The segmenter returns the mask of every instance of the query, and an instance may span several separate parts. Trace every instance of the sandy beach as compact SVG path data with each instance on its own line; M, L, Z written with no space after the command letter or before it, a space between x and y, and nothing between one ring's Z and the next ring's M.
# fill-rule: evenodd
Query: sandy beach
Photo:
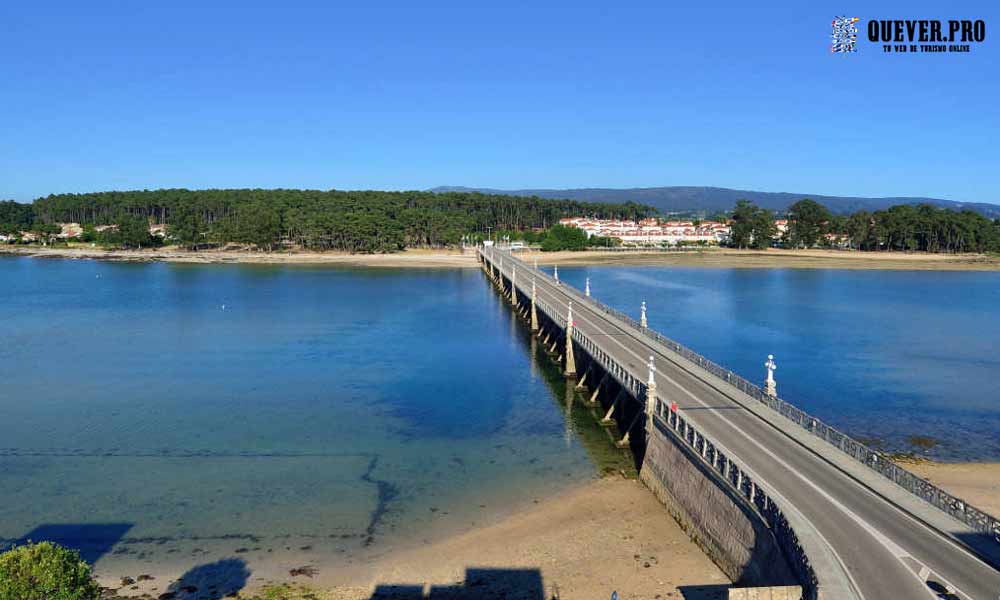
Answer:
M795 250L775 249L752 251L723 248L710 249L671 252L653 251L605 251L601 250L519 253L520 257L529 262L537 260L540 265L588 266L595 265L712 267L717 268L751 268L858 269L966 271L1000 271L1000 257L974 254L942 254L883 252L861 252L830 250ZM154 261L201 264L294 264L405 268L473 268L477 266L474 253L471 249L463 253L461 249L411 249L391 254L354 254L339 252L286 251L268 253L234 249L189 251L176 247L168 247L144 250L108 250L86 246L51 248L32 246L0 246L0 255L16 255L48 258L90 259L129 262L150 262Z
M671 252L609 251L592 250L575 252L526 252L519 256L530 262L537 259L539 264L576 266L599 265L740 268L864 269L959 271L987 271L1000 270L1000 258L975 254L940 254L888 252L864 252L832 250L797 250L773 249L754 251L725 248Z
M462 598L462 590L474 587L478 597L606 599L616 590L620 597L698 600L723 599L730 582L677 525L653 495L637 480L611 476L584 484L550 498L526 504L527 508L467 531L401 548L386 548L349 557L293 553L255 558L244 554L229 560L244 565L248 575L239 597L278 600L365 600L432 589ZM943 464L924 461L903 462L907 468L991 514L1000 514L1000 463ZM186 568L180 564L126 572L99 572L102 585L117 590L118 597L159 596L169 590L176 600L195 598L218 578L224 589L227 574L207 571L194 580L188 575L178 582ZM275 586L287 588L275 596Z
M243 250L213 250L189 251L177 247L137 250L109 250L88 247L50 248L31 246L0 246L0 255L15 255L45 258L85 259L124 262L163 262L197 264L294 264L405 268L475 268L477 264L474 252L470 250L464 254L460 249L450 250L446 249L438 250L413 249L391 254L354 254L339 252L311 252L305 251L283 252L259 252Z
M247 598L271 583L307 585L317 598L328 600L364 600L390 586L441 586L457 591L475 586L478 597L574 598L607 600L616 589L622 598L667 598L701 600L724 598L729 581L676 524L664 508L638 480L608 476L531 505L527 509L490 524L441 540L399 551L387 549L378 554L346 560L342 557L279 557L258 562L248 558L246 563L251 575L241 595ZM147 593L157 598L181 573L165 571L121 588L120 577L139 578L140 573L103 573L102 585L119 589L119 596L138 596ZM310 575L290 576L289 569L308 567ZM179 592L178 599L198 596L195 591L189 596Z
M936 254L893 252L854 252L838 250L738 250L730 248L670 252L585 250L578 252L522 252L517 255L527 262L537 260L540 265L588 266L595 265L705 267L725 268L858 269L877 269L919 271L1000 271L1000 258L979 254ZM476 268L475 254L471 249L464 252L459 249L411 249L391 254L351 254L343 252L290 251L286 252L255 252L247 250L202 250L194 252L171 246L146 250L106 250L91 247L47 248L35 246L0 246L0 255L31 256L42 258L59 258L105 260L125 262L165 262L203 264L291 264L405 268Z
M963 463L949 464L926 461L902 462L901 463L906 469L938 486L978 508L992 515L1000 517L1000 463Z

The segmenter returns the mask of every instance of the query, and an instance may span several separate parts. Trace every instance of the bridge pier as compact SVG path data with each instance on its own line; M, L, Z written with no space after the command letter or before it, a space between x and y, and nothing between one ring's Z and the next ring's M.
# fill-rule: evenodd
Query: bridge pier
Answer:
M627 448L630 444L630 433L644 413L638 411L625 431L623 437L615 443L618 448Z
M588 376L591 371L592 364L588 364L588 366L583 375L583 376L576 385L575 388L577 390L581 390L585 387L585 383Z
M516 281L516 267L512 267L511 274L511 286L510 299L512 304L516 309L518 306L517 292Z
M537 310L536 307L536 288L535 277L532 278L531 296L530 319L531 332L536 332L539 330Z
M610 426L615 424L613 416L619 403L619 399L623 390L620 389L610 404L605 416L601 420L601 424L605 426Z
M608 373L606 371L598 384L593 390L593 392L588 400L588 404L594 405L598 404L597 399L599 393L601 389L604 385L608 377Z
M573 347L573 328L574 326L572 312L572 302L569 302L567 315L566 330L565 369L564 373L566 377L576 377L576 365Z

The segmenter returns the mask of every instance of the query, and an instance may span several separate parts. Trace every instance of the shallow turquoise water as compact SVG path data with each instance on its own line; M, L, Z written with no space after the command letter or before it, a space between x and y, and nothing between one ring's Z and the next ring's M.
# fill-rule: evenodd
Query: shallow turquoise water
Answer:
M542 377L526 334L477 270L373 270L295 267L138 264L11 258L0 260L0 382L0 538L10 540L66 532L94 558L129 558L154 564L173 558L184 560L293 551L335 556L460 528L595 476L602 465L571 431L562 407L558 379Z
M814 269L736 269L676 267L613 267L559 268L563 280L581 289L589 276L594 297L638 319L641 301L647 301L649 326L753 381L762 382L767 353L776 355L778 395L851 434L868 438L890 450L923 453L944 460L1000 460L1000 353L1000 272L869 271ZM931 436L936 445L929 449L912 441L911 436Z
M0 543L52 537L74 543L106 573L132 573L169 563L185 568L239 555L257 573L271 560L288 566L353 560L497 518L507 511L628 463L585 409L567 410L563 381L544 357L536 357L526 332L477 270L377 270L284 266L182 265L2 258L0 273ZM762 379L765 354L775 353L780 395L853 434L876 438L891 449L912 450L911 435L933 436L938 442L928 453L944 459L1000 459L1000 398L997 394L1000 274L856 271L590 267L560 269L562 279L580 287L589 275L595 297L637 316L640 300L649 302L651 326L754 380Z

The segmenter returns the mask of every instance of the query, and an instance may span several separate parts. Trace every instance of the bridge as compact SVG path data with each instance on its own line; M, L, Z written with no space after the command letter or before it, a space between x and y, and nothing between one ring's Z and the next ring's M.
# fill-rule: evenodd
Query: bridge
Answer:
M944 598L967 600L1000 599L1000 522L910 473L883 456L778 398L770 376L764 390L647 327L644 302L638 322L594 299L588 282L583 292L559 281L557 268L551 275L497 247L482 247L477 252L483 270L586 397L606 411L605 422L617 424L623 445L630 445L641 458L641 476L700 545L736 583L754 585L800 585L806 598L854 600Z

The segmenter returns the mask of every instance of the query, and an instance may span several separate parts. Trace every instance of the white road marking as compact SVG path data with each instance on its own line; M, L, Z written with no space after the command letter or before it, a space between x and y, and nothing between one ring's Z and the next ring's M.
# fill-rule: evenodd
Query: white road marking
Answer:
M926 585L925 581L902 561L903 558L909 558L923 567L924 565L915 559L876 528L799 472L773 452L737 426L711 406L689 391L678 382L661 371L661 376L683 393L707 409L737 432L818 493L859 525L892 554L906 571L916 578L930 598L938 598ZM612 334L603 331L590 319L579 314L577 318L586 322L599 335L604 335L624 351L642 362L643 358L616 339ZM864 596L843 560L826 538L819 534L841 565L858 594ZM543 288L541 291L552 300L560 304L568 302ZM769 491L783 500L784 506L794 506L790 502L775 491L772 486L768 485ZM748 468L747 471L759 482L766 481ZM736 454L722 448L732 457ZM962 592L958 591L963 596L970 598ZM586 312L592 312L588 307Z
M786 469L811 487L836 506L865 530L903 564L904 569L914 575L924 584L927 580L921 577L919 573L908 567L902 559L907 558L921 567L926 568L922 563L914 558L875 527L834 498L773 453L754 438L748 434L677 382L664 374L665 378L682 392L712 412L720 419L782 465ZM672 359L658 351L656 353L664 360L691 376L697 381L714 389L716 393L728 398L739 406L742 406L742 402L735 400L714 386ZM645 358L641 357L616 339L612 333L605 332L588 318L584 319L595 331L597 335L604 335L623 350L645 364ZM539 290L558 304L564 304L568 301L560 296L570 297L568 293L557 288L558 295L545 289L544 284ZM881 503L885 500L855 480L848 477L844 482L849 482ZM921 527L926 528L927 526L891 503L886 503L899 514ZM841 563L853 583L853 578L829 541L820 536ZM654 348L646 342L634 336L631 332L616 326L623 334L634 339L640 343ZM943 583L960 595L969 598L969 596L956 588L943 578L941 578ZM587 311L602 319L601 314L582 303L582 305ZM759 481L765 481L750 470L746 470ZM977 559L966 549L958 547L965 554ZM933 598L937 597L927 587L923 586ZM786 506L794 506L785 499ZM953 542L946 540L954 546ZM728 454L735 456L732 452Z
M817 492L853 520L893 555L905 571L915 576L930 598L939 598L926 585L926 579L923 579L903 562L902 558L909 558L921 566L926 566L914 558L880 531L802 474L720 413L713 407L689 391L678 382L667 375L661 370L660 375L683 393L707 409L790 472ZM603 331L589 318L576 317L587 322L598 334L604 336L641 362L643 358L616 339L612 334ZM841 565L858 594L864 598L860 589L843 560L826 538L819 534ZM784 501L785 507L794 505L774 491L773 487L768 485L769 491ZM748 468L746 469L757 482L766 481ZM565 301L546 291L550 299L560 303ZM956 588L957 593L972 600L969 596ZM730 457L736 454L723 448Z

